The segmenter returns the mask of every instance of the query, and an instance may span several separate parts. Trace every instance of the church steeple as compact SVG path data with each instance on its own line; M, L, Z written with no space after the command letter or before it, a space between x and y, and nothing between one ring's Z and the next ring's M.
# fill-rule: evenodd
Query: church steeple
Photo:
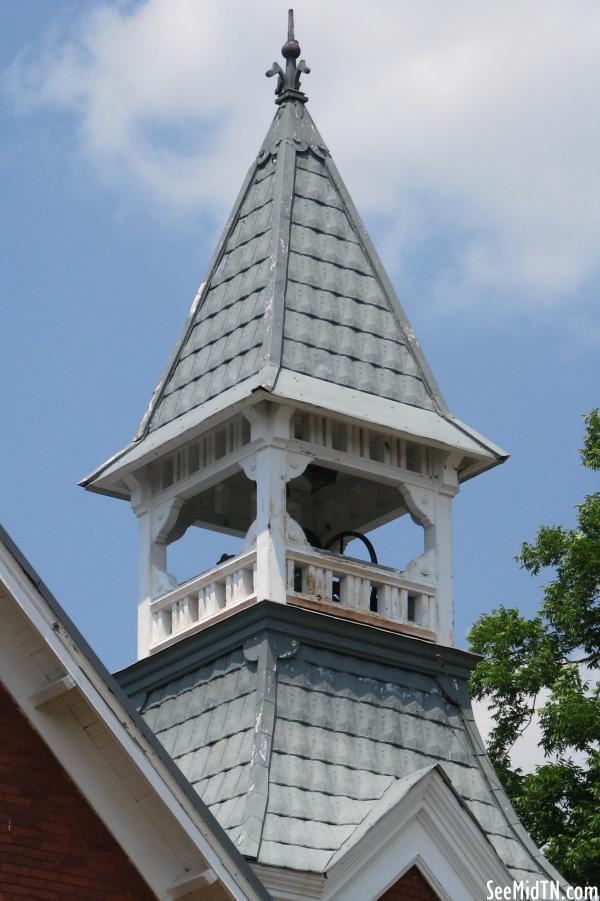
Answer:
M140 527L139 658L117 677L148 724L274 897L369 901L403 894L413 876L427 895L476 901L483 885L546 884L559 878L525 834L491 767L473 721L467 680L476 658L453 647L452 502L461 482L502 461L504 453L451 416L396 295L309 112L298 76L306 73L290 20L285 71L275 64L277 113L237 200L177 346L134 441L84 482L88 488L129 498ZM241 552L178 586L167 571L167 550L188 528L208 528L243 537ZM378 525L410 516L423 532L418 557L382 567L367 534ZM368 561L347 556L345 544L359 534L369 555Z
M286 70L275 63L266 75L276 75L276 115L243 184L178 343L132 443L83 481L84 487L130 500L140 522L140 593L139 652L142 657L247 605L267 599L315 608L327 614L362 621L448 645L453 641L451 501L461 482L503 461L506 454L449 414L448 408L387 274L307 108L299 79L310 71L300 56L290 11L288 39L282 49ZM180 587L168 573L167 547L195 525L244 536L243 553ZM363 533L402 516L409 516L423 528L423 552L413 561L398 560L396 570L350 560L342 554L351 533Z

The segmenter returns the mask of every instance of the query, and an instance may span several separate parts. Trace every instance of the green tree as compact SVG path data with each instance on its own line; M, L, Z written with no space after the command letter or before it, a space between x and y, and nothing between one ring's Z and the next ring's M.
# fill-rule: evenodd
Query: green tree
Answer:
M596 677L600 662L600 492L588 496L577 508L577 526L573 529L557 526L541 526L533 544L524 542L517 558L523 568L535 576L549 568L553 577L544 590L543 600L537 616L527 619L517 609L503 607L481 616L469 633L471 650L484 656L471 675L472 696L489 703L494 723L488 746L489 754L512 802L533 839L567 880L576 885L600 885L600 686ZM511 766L510 750L538 713L544 761L532 774ZM594 410L585 417L586 431L581 456L584 467L600 472L600 411Z

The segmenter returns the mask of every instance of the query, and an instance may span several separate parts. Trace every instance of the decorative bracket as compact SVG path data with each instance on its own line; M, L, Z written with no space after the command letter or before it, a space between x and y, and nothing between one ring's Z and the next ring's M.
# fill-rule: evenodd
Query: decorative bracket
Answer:
M153 511L152 522L152 541L158 543L167 543L171 533L177 521L182 506L184 501L182 497L174 496L165 500L155 507Z
M435 512L434 507L434 493L432 489L419 486L414 486L407 483L402 483L399 487L400 492L405 502L409 512L413 520L427 530L434 525Z

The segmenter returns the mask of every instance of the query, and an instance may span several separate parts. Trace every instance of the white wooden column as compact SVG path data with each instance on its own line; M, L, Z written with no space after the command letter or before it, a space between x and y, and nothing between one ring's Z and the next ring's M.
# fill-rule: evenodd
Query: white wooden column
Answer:
M433 531L432 540L435 545L437 569L437 613L438 617L437 632L437 640L440 644L450 646L454 645L454 611L453 588L453 536L452 507L453 493L446 492L442 489L437 491L434 496L435 510L435 523Z
M247 476L256 481L256 517L251 528L252 535L256 542L257 555L254 588L258 600L269 600L286 603L286 505L287 455L285 450L270 445L257 451L253 459L243 466Z
M450 453L439 468L437 484L431 488L403 483L400 489L411 515L424 529L424 554L413 561L406 567L405 574L417 578L421 576L434 580L436 588L436 615L435 630L438 643L451 647L454 642L453 558L453 540L452 501L458 490L457 461Z
M286 508L286 487L289 480L302 474L312 458L308 455L288 451L285 446L290 436L290 424L294 408L266 403L250 409L244 413L251 423L252 441L260 440L262 444L250 457L241 464L247 477L256 482L256 517L246 536L246 546L255 544L257 553L254 589L258 600L266 599L285 604L287 597L287 573L286 554L290 531L301 544L301 529L288 516Z
M453 535L452 502L459 489L458 473L457 468L462 458L461 453L449 453L440 466L440 483L435 494L435 533L434 537L437 561L438 607L439 622L437 631L439 643L450 646L454 645L454 603L453 580Z
M137 650L138 660L147 657L152 639L152 625L150 613L150 605L152 600L175 585L176 581L167 571L167 549L165 533L171 526L179 511L181 503L174 499L167 505L154 506L148 484L132 476L127 476L127 483L131 492L131 506L138 520L139 535L138 540L138 611Z

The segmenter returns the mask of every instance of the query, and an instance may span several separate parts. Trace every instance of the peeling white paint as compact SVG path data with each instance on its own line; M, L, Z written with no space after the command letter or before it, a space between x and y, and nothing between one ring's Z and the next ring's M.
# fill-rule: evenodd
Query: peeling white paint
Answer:
M189 315L192 316L194 315L197 309L199 303L204 291L206 284L206 280L200 284L200 285L191 305Z

